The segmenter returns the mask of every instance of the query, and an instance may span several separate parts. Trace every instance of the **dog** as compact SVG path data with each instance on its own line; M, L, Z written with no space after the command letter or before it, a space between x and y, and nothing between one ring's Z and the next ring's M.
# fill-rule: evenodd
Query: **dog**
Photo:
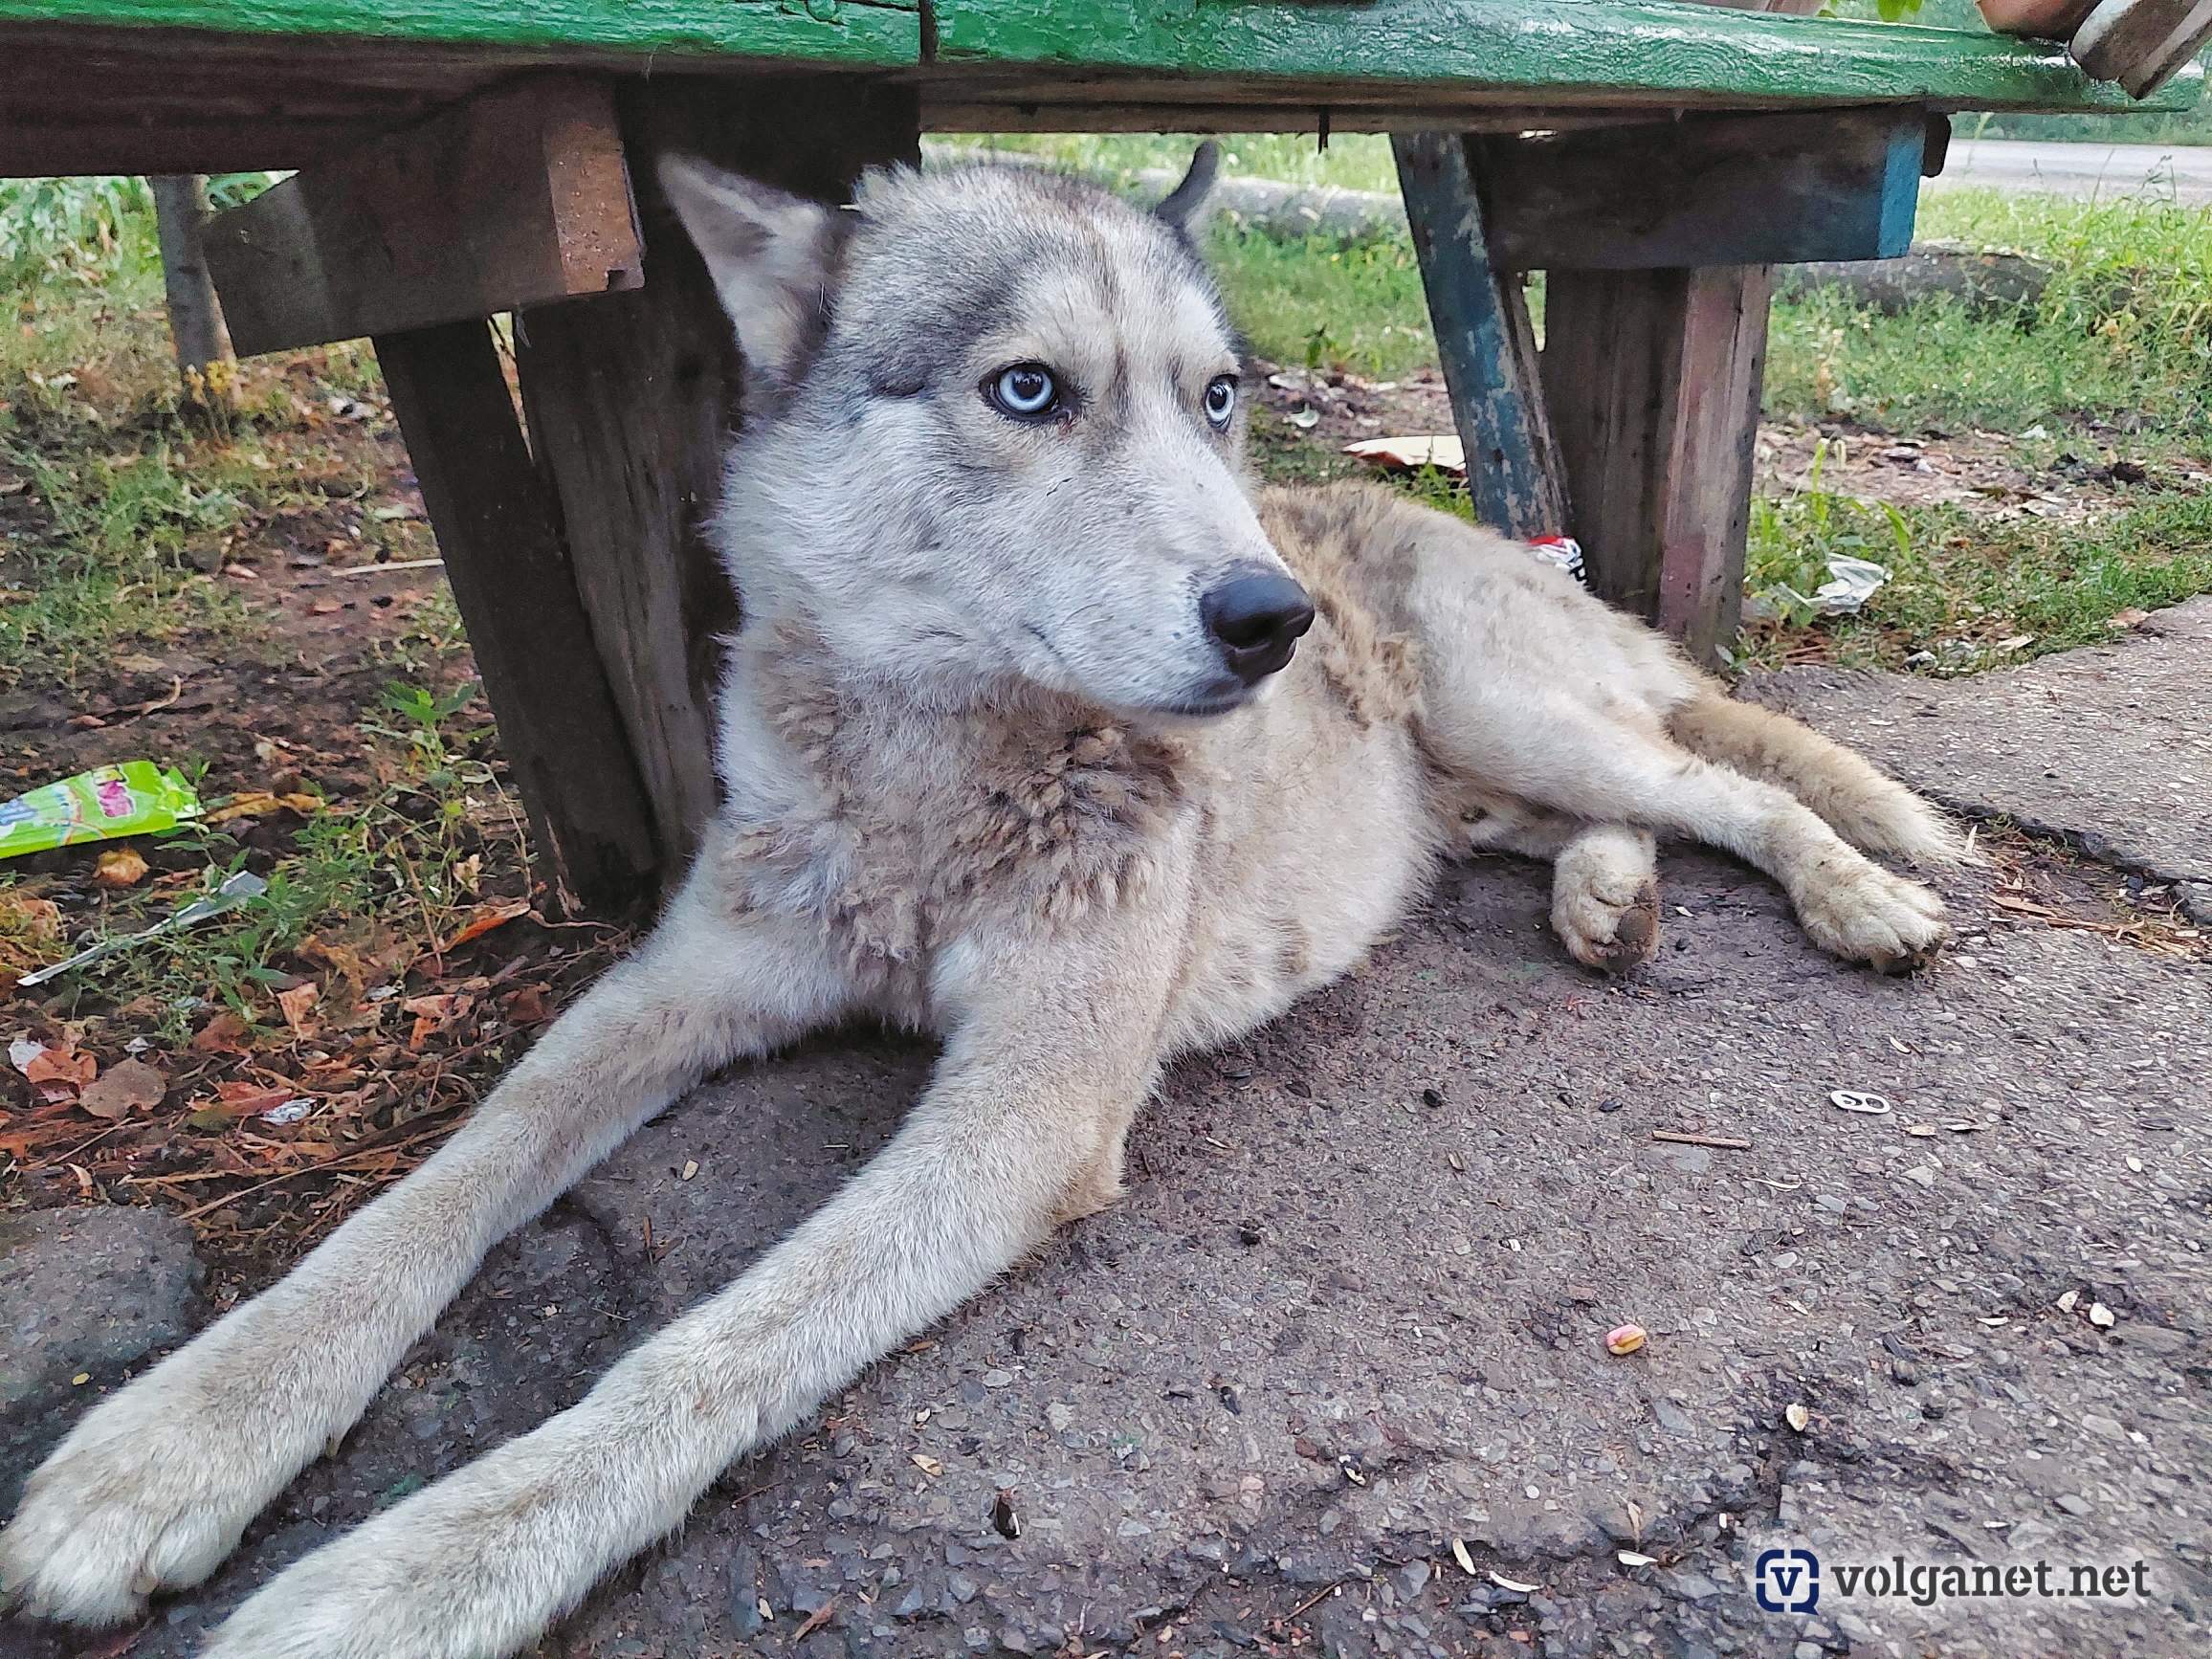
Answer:
M1951 863L1961 844L1936 811L1854 756L1782 717L1732 701L1662 640L1513 543L1374 487L1258 490L1247 471L1239 343L1192 238L1211 167L1205 152L1186 182L1150 212L1071 178L994 167L873 174L843 212L675 157L661 164L662 189L702 254L747 360L746 409L712 530L746 607L718 706L725 804L653 934L564 1016L434 1158L347 1223L283 1279L89 1412L33 1476L0 1543L0 1582L30 1613L95 1625L130 1619L152 1593L201 1582L298 1471L341 1438L491 1247L712 1070L856 1012L941 1037L935 1079L883 1153L731 1286L621 1359L581 1404L377 1515L273 1578L210 1638L210 1659L494 1659L526 1647L615 1565L670 1531L720 1471L1120 1191L1124 1136L1168 1059L1241 1034L1353 966L1450 854L1488 847L1554 862L1553 925L1577 960L1621 972L1656 947L1655 836L1719 846L1774 876L1822 947L1883 969L1920 962L1945 937L1939 897L1865 855Z

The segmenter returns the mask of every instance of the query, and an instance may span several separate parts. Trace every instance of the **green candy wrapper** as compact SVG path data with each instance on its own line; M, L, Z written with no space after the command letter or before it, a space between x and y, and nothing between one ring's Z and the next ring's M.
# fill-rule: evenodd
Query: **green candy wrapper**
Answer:
M0 806L0 858L170 830L199 815L202 807L192 788L179 773L146 761L133 761L95 769L30 791Z

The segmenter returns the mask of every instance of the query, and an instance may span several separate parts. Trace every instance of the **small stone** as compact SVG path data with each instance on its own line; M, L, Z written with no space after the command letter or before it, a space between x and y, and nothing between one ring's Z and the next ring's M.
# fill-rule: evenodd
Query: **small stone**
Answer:
M1402 1565L1392 1577L1400 1593L1409 1600L1419 1596L1432 1576L1432 1569L1427 1560L1414 1560Z
M1792 1403L1785 1407L1784 1418L1790 1427L1801 1434L1806 1431L1809 1426L1810 1416L1808 1407L1802 1403Z
M2073 1516L2085 1516L2091 1513L2091 1505L2082 1495L2071 1493L2064 1493L2055 1497L2054 1502L2059 1509Z
M985 1388L994 1389L1003 1388L1014 1382L1014 1375L1009 1371L1000 1368L986 1369L982 1375L981 1381Z
M1055 1432L1063 1432L1070 1428L1075 1418L1072 1408L1064 1404L1053 1403L1047 1405L1046 1414L1049 1427Z

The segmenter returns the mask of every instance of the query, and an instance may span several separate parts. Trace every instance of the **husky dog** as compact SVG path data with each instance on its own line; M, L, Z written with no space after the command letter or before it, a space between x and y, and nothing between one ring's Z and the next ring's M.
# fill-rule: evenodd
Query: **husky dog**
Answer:
M882 1155L732 1285L628 1354L579 1405L381 1513L268 1582L210 1640L219 1659L494 1659L526 1646L616 1564L675 1527L717 1473L1120 1190L1124 1135L1168 1059L1240 1034L1353 965L1454 851L1503 848L1555 862L1554 926L1579 961L1626 970L1655 948L1654 834L1710 842L1771 874L1825 949L1885 969L1920 962L1945 936L1939 898L1860 852L1942 863L1959 848L1935 812L1860 760L1784 719L1731 701L1659 639L1509 542L1376 489L1255 490L1246 468L1238 341L1189 234L1208 166L1151 213L1070 179L998 168L874 175L843 212L675 158L661 182L704 257L748 360L749 404L713 530L746 606L719 711L727 802L653 936L566 1013L436 1157L350 1221L288 1276L90 1412L34 1476L0 1545L0 1582L31 1612L91 1624L129 1619L151 1593L202 1581L298 1471L341 1438L488 1250L709 1071L858 1011L942 1037L935 1080Z

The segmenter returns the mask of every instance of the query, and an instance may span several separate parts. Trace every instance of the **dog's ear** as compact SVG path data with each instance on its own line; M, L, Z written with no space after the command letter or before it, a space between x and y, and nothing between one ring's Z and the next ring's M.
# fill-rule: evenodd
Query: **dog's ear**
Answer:
M1186 238L1192 236L1203 227L1219 166L1219 145L1211 139L1200 143L1184 178L1155 209L1155 213Z
M748 365L779 380L788 379L826 313L837 241L835 210L686 155L663 154L656 168L663 192L702 256Z

